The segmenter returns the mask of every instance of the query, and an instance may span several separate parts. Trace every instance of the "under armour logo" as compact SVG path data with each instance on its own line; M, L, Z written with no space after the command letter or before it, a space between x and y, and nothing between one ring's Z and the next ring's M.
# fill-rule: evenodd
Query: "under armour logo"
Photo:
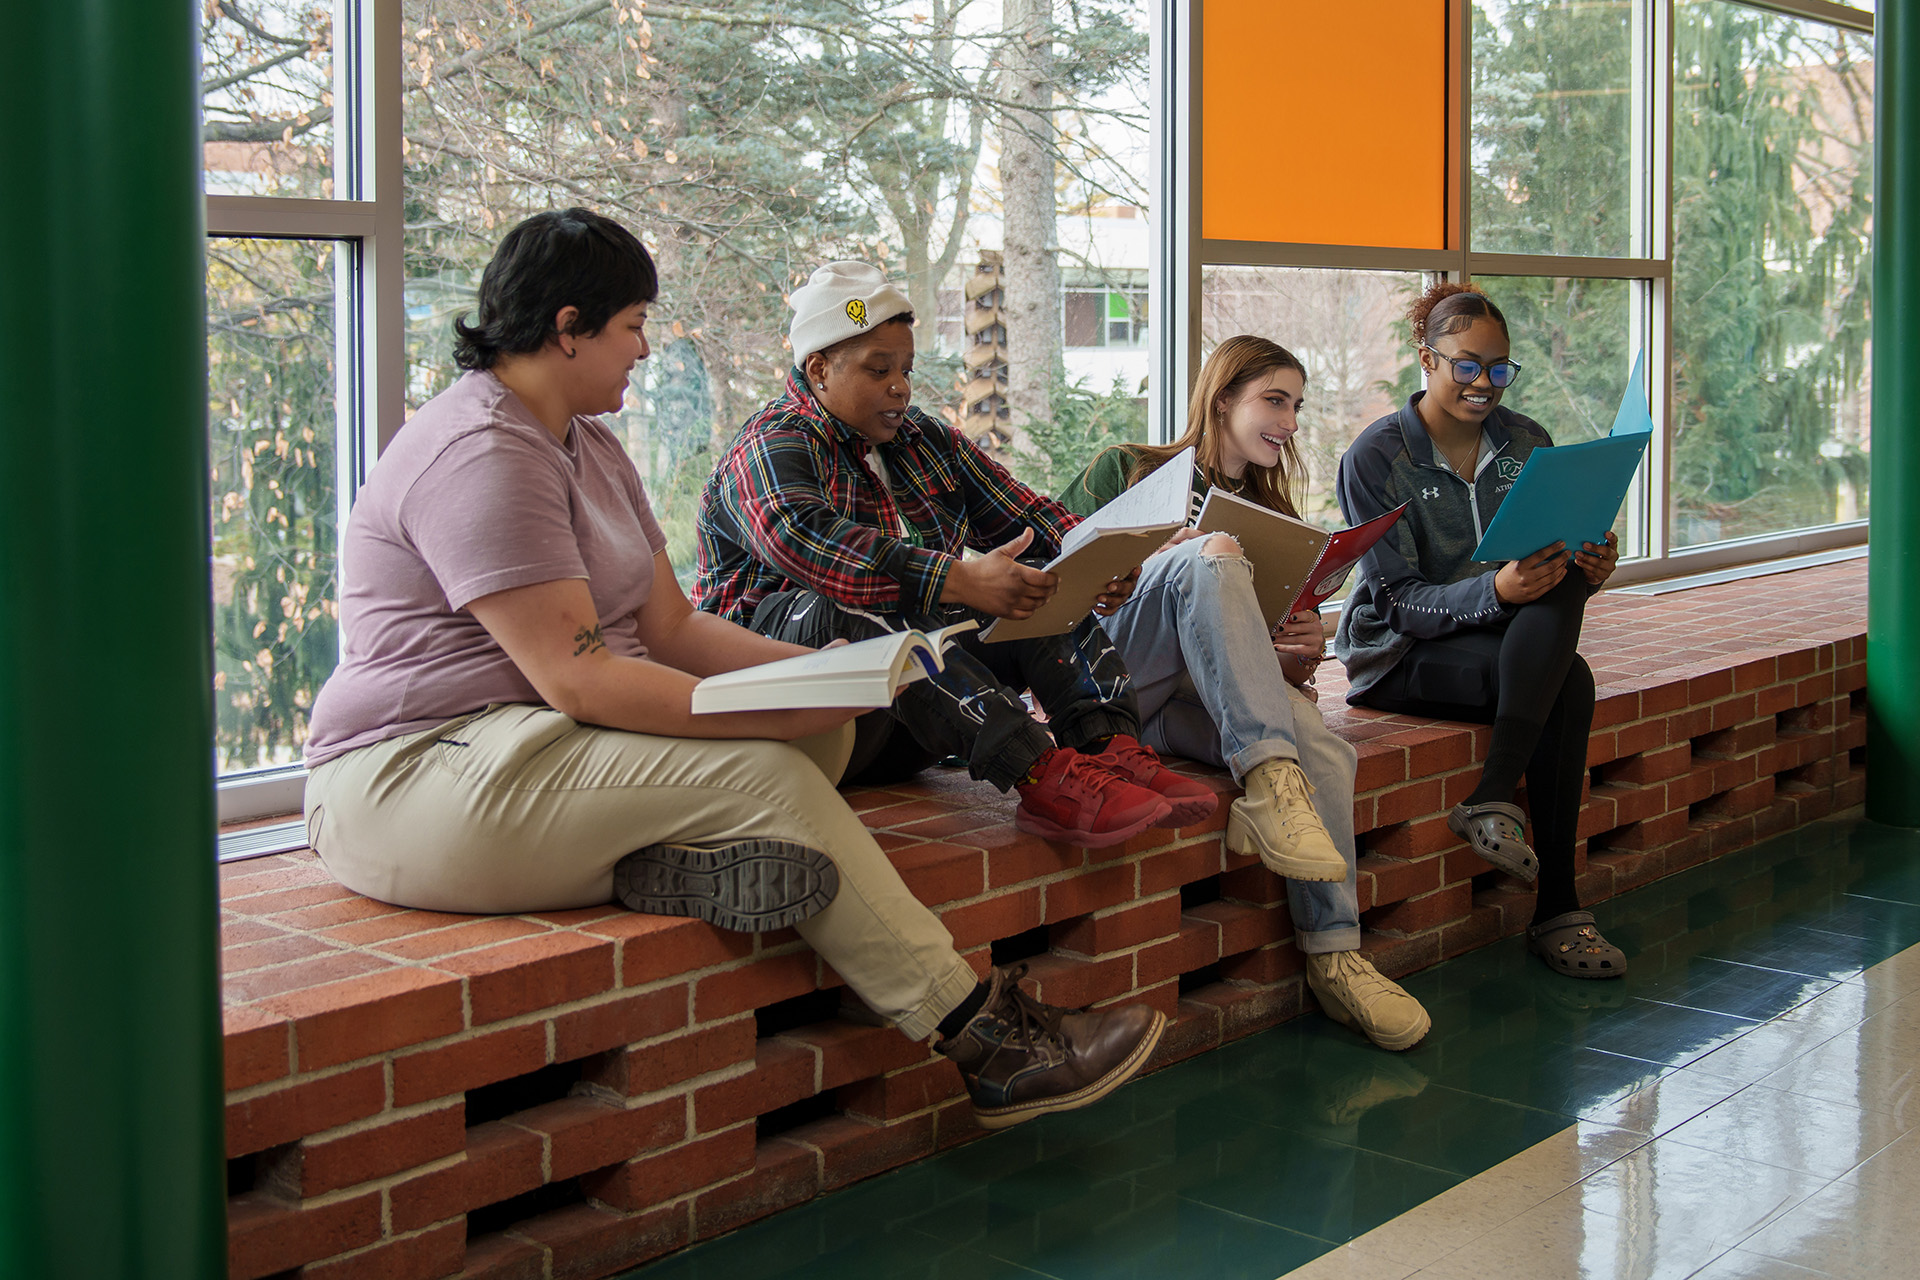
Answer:
M1433 499L1439 497L1441 490L1437 487L1423 487L1421 490L1421 496L1425 499Z

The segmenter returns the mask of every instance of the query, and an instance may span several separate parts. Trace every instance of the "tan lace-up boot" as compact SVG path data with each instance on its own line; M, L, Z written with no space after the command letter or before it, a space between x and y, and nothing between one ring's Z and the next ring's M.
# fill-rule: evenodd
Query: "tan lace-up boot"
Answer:
M1227 847L1235 852L1256 854L1268 868L1285 877L1305 881L1338 882L1347 878L1348 864L1332 841L1311 800L1313 790L1296 760L1272 759L1255 766L1245 777L1245 796L1232 804L1226 838Z
M1421 1004L1400 986L1377 971L1358 951L1308 954L1308 985L1329 1017L1360 1031L1381 1048L1398 1051L1410 1048L1426 1035L1432 1022Z

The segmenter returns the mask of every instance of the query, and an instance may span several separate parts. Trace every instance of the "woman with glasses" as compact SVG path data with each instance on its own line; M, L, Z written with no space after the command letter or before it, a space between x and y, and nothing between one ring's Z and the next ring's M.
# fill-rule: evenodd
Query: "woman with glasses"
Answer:
M1574 856L1594 698L1593 673L1576 651L1587 598L1609 579L1617 563L1616 534L1572 552L1558 541L1519 561L1485 564L1472 558L1483 532L1532 451L1554 443L1539 424L1500 405L1519 376L1505 319L1497 307L1475 289L1445 282L1429 289L1411 306L1408 319L1427 387L1364 431L1340 461L1336 492L1347 520L1357 524L1407 503L1407 513L1361 562L1361 571L1337 629L1335 651L1349 671L1348 702L1387 711L1492 724L1491 748L1476 787L1449 815L1449 825L1488 863L1538 887L1528 947L1558 973L1581 978L1615 978L1626 973L1626 956L1602 937L1576 895ZM1524 775L1533 827L1531 846L1514 795Z

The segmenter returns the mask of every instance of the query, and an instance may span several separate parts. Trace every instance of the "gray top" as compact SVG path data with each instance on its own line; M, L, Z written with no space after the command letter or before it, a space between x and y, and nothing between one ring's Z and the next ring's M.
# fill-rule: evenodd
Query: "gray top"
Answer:
M1348 670L1350 703L1391 671L1415 640L1435 638L1474 627L1504 627L1515 612L1497 599L1493 583L1500 562L1484 563L1471 559L1485 529L1533 449L1553 446L1547 432L1531 419L1497 406L1483 423L1481 449L1471 481L1454 473L1438 453L1416 410L1424 390L1362 432L1340 461L1335 491L1347 522L1357 525L1409 502L1405 515L1360 561L1358 578L1335 631L1335 653Z
M494 703L541 703L528 678L466 607L473 599L513 588L562 579L585 579L609 650L623 657L645 657L636 615L650 598L655 557L666 541L620 440L594 417L576 417L563 444L491 372L471 371L421 408L397 433L355 501L341 550L340 620L344 640L342 661L315 699L305 760L313 767L356 748L437 725Z

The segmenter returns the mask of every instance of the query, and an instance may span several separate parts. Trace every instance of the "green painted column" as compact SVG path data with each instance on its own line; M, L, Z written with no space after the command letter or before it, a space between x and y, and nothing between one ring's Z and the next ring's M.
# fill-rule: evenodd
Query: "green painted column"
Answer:
M1879 4L1876 20L1872 446L1870 484L1870 544L1867 672L1869 721L1867 813L1874 821L1920 828L1920 369L1914 358L1920 350L1920 14L1912 3Z
M0 620L0 1277L40 1280L206 1279L225 1275L212 760L202 216L198 192L197 5L175 0L64 0L10 5L0 56Z

